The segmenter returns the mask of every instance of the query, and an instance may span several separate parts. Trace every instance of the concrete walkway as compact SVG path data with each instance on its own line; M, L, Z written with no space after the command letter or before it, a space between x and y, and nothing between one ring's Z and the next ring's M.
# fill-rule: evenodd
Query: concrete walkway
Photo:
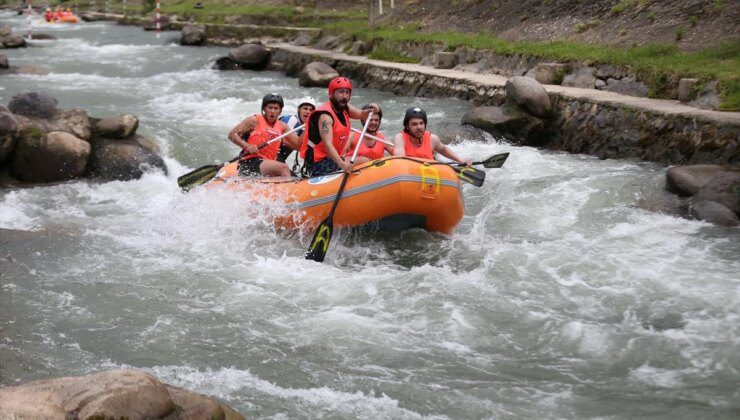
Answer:
M603 90L567 87L556 85L543 85L547 93L555 93L570 99L584 99L596 103L631 107L650 112L692 118L720 123L740 126L740 112L725 112L704 110L686 105L676 100L643 98L629 96ZM361 56L354 56L342 53L299 46L283 43L276 43L266 45L274 49L279 49L295 53L311 55L372 66L392 70L398 70L451 79L465 81L485 87L504 87L507 78L499 75L486 75L451 69L437 69L417 64L397 63L371 59Z

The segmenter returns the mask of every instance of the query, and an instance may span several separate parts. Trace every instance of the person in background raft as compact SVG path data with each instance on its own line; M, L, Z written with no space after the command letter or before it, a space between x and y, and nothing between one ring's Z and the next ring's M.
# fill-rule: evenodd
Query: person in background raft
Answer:
M264 146L270 140L290 130L284 122L277 120L284 106L284 101L281 95L272 93L264 96L262 101L261 114L257 114L247 117L233 128L228 135L229 140L243 149L238 165L239 173L246 176L262 175L267 176L292 176L290 169L284 162L276 161L281 142L277 141ZM300 145L300 140L294 132L282 139L296 150Z
M370 104L371 109L361 110L349 104L352 87L350 81L345 77L337 77L330 82L328 88L329 100L309 115L306 129L301 146L301 157L305 157L304 171L311 176L317 176L342 170L349 173L354 166L344 160L340 154L351 136L351 124L350 119L367 119L370 112L378 113L379 109L378 104Z
M44 16L46 22L52 22L54 19L54 14L50 8L46 8Z
M413 107L406 110L403 122L404 130L395 136L393 141L394 145L393 152L393 156L405 156L434 160L434 153L438 153L463 165L470 166L472 163L471 159L464 159L460 157L451 149L441 142L438 136L427 131L427 114L421 107Z
M367 136L363 138L363 143L360 147L355 164L362 164L374 160L382 158L387 150L388 154L393 154L393 146L392 146ZM385 140L386 136L379 130L382 118L382 109L378 109L377 113L374 113L370 119L366 133L379 138ZM344 154L347 161L351 158L357 143L360 134L356 132L352 134L351 141L346 145ZM362 110L372 109L371 104L362 106ZM360 119L364 127L366 119Z
M305 123L310 113L316 109L316 103L315 99L309 96L307 96L300 99L297 108L297 113L295 114L285 115L280 117L280 121L285 122L289 129L293 129ZM281 144L277 159L280 162L285 162L294 149L285 144ZM295 133L300 138L305 130L303 128L295 131ZM294 166L294 170L298 167Z

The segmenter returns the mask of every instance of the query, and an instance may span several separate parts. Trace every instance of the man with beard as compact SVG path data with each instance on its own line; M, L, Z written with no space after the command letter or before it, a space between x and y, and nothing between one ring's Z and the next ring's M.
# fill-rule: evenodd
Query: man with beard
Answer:
M342 170L349 173L352 169L353 165L343 160L340 154L344 149L350 137L351 129L350 119L367 119L370 112L378 113L379 109L378 104L371 104L367 110L360 110L349 103L352 87L350 81L344 77L337 77L331 81L328 87L329 100L314 111L309 117L307 123L307 131L304 135L301 147L301 156L305 158L305 166L312 177Z
M460 157L451 149L441 142L438 136L427 131L427 114L421 107L413 107L406 110L403 122L404 130L395 136L393 141L394 143L393 156L405 156L434 160L434 153L438 153L463 165L471 165L472 161L469 159L464 159Z
M268 144L269 141L290 130L284 122L277 120L284 106L284 100L279 94L271 93L264 96L262 102L262 113L247 117L233 128L228 135L229 140L243 149L238 165L239 173L246 176L262 175L267 176L292 176L291 170L286 163L276 161L281 142L277 141ZM294 132L282 139L294 149L300 148L300 140Z

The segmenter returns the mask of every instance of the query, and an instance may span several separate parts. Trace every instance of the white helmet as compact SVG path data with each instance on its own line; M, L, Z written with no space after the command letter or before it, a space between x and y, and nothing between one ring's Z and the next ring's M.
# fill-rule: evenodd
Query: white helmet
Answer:
M316 108L316 102L314 98L309 96L308 96L301 98L298 104L297 108L299 108L303 105L308 104L312 106L314 108Z

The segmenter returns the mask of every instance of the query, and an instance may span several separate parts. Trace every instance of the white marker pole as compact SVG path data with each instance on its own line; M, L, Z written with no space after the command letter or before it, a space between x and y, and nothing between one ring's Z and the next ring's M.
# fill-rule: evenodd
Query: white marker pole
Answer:
M390 6L392 10L394 7L394 0L390 0Z
M27 9L28 17L27 15L28 31L27 37L29 40L32 39L32 15L33 11L32 6L32 0L28 0L27 3L28 8Z
M160 38L160 32L161 28L160 19L160 1L158 0L156 4L156 34L157 38Z
M379 0L379 15L382 15L383 13L383 3L382 5L383 1L381 0Z

